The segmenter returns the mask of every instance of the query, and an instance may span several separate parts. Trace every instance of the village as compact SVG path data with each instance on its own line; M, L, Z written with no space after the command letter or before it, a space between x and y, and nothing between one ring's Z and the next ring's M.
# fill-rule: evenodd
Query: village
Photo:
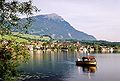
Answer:
M111 46L107 47L109 46L94 45L83 44L79 41L74 42L68 41L32 41L30 45L28 45L26 46L30 49L29 50L33 51L31 50L38 50L51 51L55 51L59 50L64 51L79 51L81 53L114 53L112 52L116 53L114 52L120 52L120 49L119 49L115 47L109 47Z

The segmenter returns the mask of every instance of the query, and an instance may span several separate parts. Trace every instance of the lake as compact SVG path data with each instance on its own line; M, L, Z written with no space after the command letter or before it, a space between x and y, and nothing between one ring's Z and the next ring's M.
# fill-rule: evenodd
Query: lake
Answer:
M20 70L24 72L22 76L23 77L22 80L27 81L120 81L120 54L116 53L117 54L110 53L112 54L89 54L95 56L97 60L97 66L95 67L79 67L75 65L75 60L76 62L77 57L85 56L85 54L80 54L79 52L75 52L59 51L58 52L50 51L47 52L38 50L38 51L31 52L31 57L30 61L26 64L22 64L20 68Z

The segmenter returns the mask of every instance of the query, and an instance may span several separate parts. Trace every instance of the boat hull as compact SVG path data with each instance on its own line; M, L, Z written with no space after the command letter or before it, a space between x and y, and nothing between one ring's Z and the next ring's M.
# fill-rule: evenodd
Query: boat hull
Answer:
M95 61L91 61L93 62L89 61L83 61L85 62L81 61L76 61L76 65L79 66L96 66L97 62Z

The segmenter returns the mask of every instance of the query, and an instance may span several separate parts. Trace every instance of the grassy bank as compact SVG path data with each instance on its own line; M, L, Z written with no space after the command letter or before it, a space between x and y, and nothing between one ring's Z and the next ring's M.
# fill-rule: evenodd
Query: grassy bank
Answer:
M23 34L15 33L14 31L14 33L10 35L6 35L2 36L0 34L0 40L4 39L7 40L12 40L17 42L21 42L30 43L32 41L48 41L52 40L48 37L39 36L27 34Z

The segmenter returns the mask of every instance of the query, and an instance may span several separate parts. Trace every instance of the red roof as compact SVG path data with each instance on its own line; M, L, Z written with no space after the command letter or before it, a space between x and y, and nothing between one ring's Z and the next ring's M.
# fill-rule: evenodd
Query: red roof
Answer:
M95 56L85 56L87 57L82 57L82 59L95 59Z

